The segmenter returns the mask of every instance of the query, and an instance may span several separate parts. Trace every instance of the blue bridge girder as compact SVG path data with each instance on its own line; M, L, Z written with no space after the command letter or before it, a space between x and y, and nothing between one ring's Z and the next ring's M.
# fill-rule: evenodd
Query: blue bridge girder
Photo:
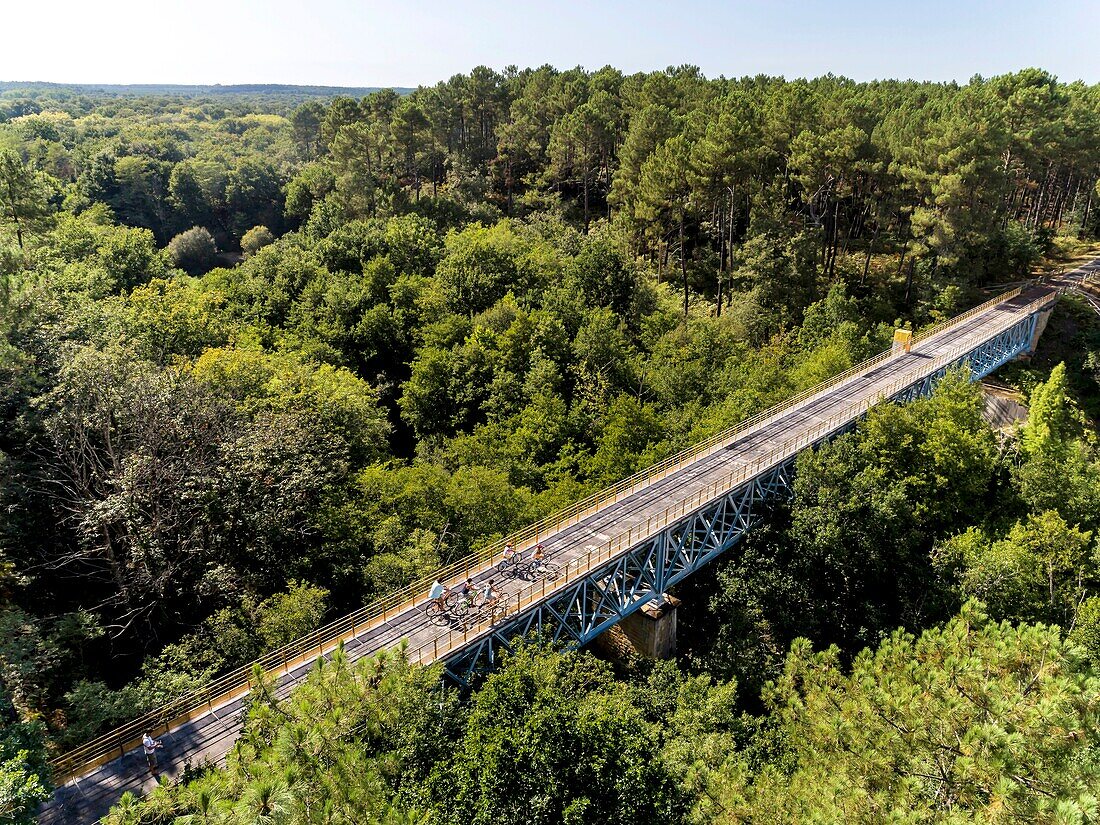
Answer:
M886 400L904 402L929 394L948 369L965 365L972 378L984 377L1011 359L1030 350L1060 290L1077 286L1077 270L1062 279L1012 290L916 336L910 352L880 354L831 379L666 460L510 537L524 551L542 541L561 571L553 580L510 581L501 586L505 617L477 614L465 624L449 615L446 625L437 624L428 608L429 586L422 581L346 616L209 683L52 760L58 788L39 814L39 825L97 821L123 791L147 792L156 782L144 769L140 735L146 730L165 740L165 767L178 777L188 764L223 761L239 733L256 669L266 674L280 700L308 678L318 662L341 648L350 663L399 647L410 662L443 663L448 677L461 683L493 665L498 654L532 631L574 647L582 646L736 545L779 497L789 495L798 454L853 428L874 404ZM491 547L440 572L449 584L468 576L481 585L496 576L500 547Z
M641 539L620 555L551 593L515 617L500 623L456 654L444 659L446 676L460 684L467 684L474 674L492 668L499 651L510 649L516 640L531 634L573 648L582 646L736 545L760 522L769 503L791 494L796 454L761 470L756 476L723 493L650 536ZM1041 309L1028 315L1001 332L949 360L923 378L900 388L882 401L902 403L930 395L939 381L951 370L966 369L971 380L980 380L1015 358L1030 351ZM866 414L865 409L806 443L803 449L812 448L852 429Z

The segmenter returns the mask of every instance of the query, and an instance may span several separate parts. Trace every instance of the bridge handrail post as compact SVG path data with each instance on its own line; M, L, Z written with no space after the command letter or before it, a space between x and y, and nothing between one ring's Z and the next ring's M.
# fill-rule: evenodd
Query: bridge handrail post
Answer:
M281 663L287 673L291 659L300 656L316 642L318 651L323 654L325 646L338 641L350 631L353 636L380 621L386 622L397 608L424 595L428 580L412 583L391 596L321 628L309 637L295 641L250 664L229 672L212 683L216 688L196 690L64 754L49 760L52 766L72 767L78 758L89 760L113 751L114 747L124 747L133 731L154 719L162 721L166 711L175 713L174 720L200 704L212 705L216 690L222 695L235 686L251 687L250 668L257 664L270 671ZM886 350L718 433L695 446L685 449L652 467L634 474L606 491L602 491L514 533L439 571L440 578L449 579L464 570L467 576L487 561L491 563L497 549L507 540L524 545L533 537L536 544L547 534L582 518L600 506L610 494L618 502L627 489L632 493L705 455L713 454L733 438L772 416L794 407L806 399L892 357ZM927 340L940 332L989 308L1019 296L1024 289L1017 288L914 335L914 343ZM1032 300L1025 308L1009 307L1015 317L1037 311L1050 303L1050 295ZM936 361L937 368L952 362L963 350L958 345ZM766 456L768 462L784 454L791 444L787 442ZM817 426L800 440L809 444L822 428ZM665 527L671 520L672 507L666 507L661 517ZM901 391L907 383L899 380L891 384L891 394ZM759 472L766 458L759 456L751 465ZM653 516L648 516L646 529L653 530ZM1095 275L1088 272L1082 280L1097 281ZM854 409L870 409L868 399ZM686 499L681 502L680 514L686 513ZM748 478L746 466L740 470L741 477ZM628 530L627 541L633 533Z

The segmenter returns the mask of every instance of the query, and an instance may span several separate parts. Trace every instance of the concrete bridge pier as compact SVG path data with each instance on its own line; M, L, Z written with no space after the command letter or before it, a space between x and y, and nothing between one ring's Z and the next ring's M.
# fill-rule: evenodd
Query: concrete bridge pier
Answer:
M677 609L682 601L674 597L665 594L652 600L620 622L602 633L596 640L598 646L617 657L628 658L634 655L652 659L669 659L676 653L677 619Z
M1054 309L1054 305L1051 306L1036 313L1035 323L1029 345L1027 350L1018 357L1017 359L1025 362L1030 360L1036 349L1040 338L1045 328Z
M913 337L910 354L881 355L640 474L628 487L617 485L558 515L550 526L524 528L517 536L543 539L553 561L571 574L512 586L517 611L496 624L479 620L468 629L437 626L426 613L427 587L410 587L396 599L381 600L330 625L324 634L308 636L260 660L283 696L309 676L315 657L345 643L350 662L391 646L396 639L409 639L409 660L426 663L443 660L449 677L461 685L496 662L496 652L530 631L573 648L612 637L596 630L621 622L622 656L670 656L676 649L676 601L657 600L657 591L673 587L736 545L757 522L764 502L789 493L796 456L805 448L849 429L876 401L887 397L903 402L927 395L951 364L968 364L971 378L984 377L1034 344L1047 319L1036 317L1057 298L1054 287L1031 287L995 298L923 338ZM249 688L246 675L215 682L50 762L61 789L40 814L39 825L97 822L124 791L141 792L149 776L132 768L143 761L139 735L148 726L171 732L172 756L179 762L221 761L240 732L239 709ZM478 583L497 572L481 555L463 560ZM464 565L460 562L443 575L456 577ZM585 545L595 535L603 545Z

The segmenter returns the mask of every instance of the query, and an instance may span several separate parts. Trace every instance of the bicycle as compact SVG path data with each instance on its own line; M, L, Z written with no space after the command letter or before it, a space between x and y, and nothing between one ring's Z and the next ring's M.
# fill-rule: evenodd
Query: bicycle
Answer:
M524 573L524 577L529 580L536 580L541 578L550 581L556 580L560 574L560 565L553 562L532 560L526 563Z
M496 570L502 577L514 579L522 575L524 564L519 554L517 553L509 558L503 558L497 563Z
M441 625L448 623L448 610L445 603L441 603L447 596L443 596L440 600L432 599L425 606L424 613L430 624Z
M468 595L464 595L461 591L457 590L449 593L445 597L445 602L448 610L454 618L460 619L466 616L474 606L476 594L472 592Z
M472 598L464 596L460 590L448 589L437 599L430 599L424 608L424 614L430 623L438 625L449 624L452 620L461 618L470 612L472 605Z
M490 624L494 624L506 617L508 612L506 603L502 602L499 597L495 597L478 606L478 619L481 620L487 618Z

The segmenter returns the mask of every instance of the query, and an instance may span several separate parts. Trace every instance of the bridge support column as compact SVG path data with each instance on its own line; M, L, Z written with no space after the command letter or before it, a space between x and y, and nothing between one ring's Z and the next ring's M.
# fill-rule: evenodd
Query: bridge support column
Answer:
M597 645L616 656L625 656L631 653L647 658L658 659L670 658L676 652L677 609L681 600L666 595L662 598L652 600L616 625L611 627L597 638Z
M1053 311L1054 307L1052 306L1037 313L1035 317L1030 342L1027 350L1018 357L1018 360L1025 361L1029 361L1036 349L1039 339L1045 328Z

